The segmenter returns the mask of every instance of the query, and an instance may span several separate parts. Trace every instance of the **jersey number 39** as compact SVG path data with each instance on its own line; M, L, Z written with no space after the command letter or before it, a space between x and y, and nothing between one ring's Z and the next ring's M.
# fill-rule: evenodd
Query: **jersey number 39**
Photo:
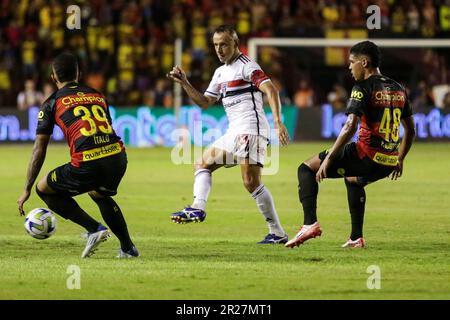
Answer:
M80 129L80 133L85 136L90 136L95 134L99 131L105 134L110 134L114 131L108 121L107 116L105 110L101 106L97 105L91 105L90 109L85 106L77 106L73 111L75 116L81 116L81 120L86 121L89 125L88 129L84 128Z

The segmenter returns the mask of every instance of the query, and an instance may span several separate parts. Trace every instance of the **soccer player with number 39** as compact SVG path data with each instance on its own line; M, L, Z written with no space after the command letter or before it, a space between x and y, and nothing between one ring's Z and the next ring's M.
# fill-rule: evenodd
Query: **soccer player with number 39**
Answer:
M105 222L120 241L121 247L118 258L128 258L140 256L130 238L125 220L117 203L112 199L127 168L127 159L123 143L113 130L107 101L101 93L91 88L78 84L80 74L76 57L68 53L62 53L53 60L52 67L52 78L58 88L43 104L39 113L35 142L31 159L28 168L24 191L17 201L21 215L24 215L23 206L30 196L32 187L39 173L45 159L47 147L55 125L61 127L70 148L71 162L54 169L39 181L35 191L50 209L64 218L74 222L87 230L87 243L81 258L92 256L98 245L110 236L107 228L95 220L79 207L73 197L86 192L98 206Z

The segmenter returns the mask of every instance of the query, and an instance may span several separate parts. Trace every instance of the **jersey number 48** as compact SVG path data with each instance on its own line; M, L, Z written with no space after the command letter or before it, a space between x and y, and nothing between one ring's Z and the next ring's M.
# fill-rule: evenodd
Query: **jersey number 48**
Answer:
M385 135L385 141L397 142L399 139L400 118L401 116L401 109L394 108L392 112L392 117L391 114L391 108L385 108L379 128L379 132Z

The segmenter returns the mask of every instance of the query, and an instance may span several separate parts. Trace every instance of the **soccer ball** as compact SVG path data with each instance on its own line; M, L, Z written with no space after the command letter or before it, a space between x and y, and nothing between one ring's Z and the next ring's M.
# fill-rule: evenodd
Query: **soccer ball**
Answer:
M26 218L24 223L25 229L29 235L37 239L45 239L49 237L55 233L56 229L56 218L54 214L48 209L42 208L36 208L29 212Z

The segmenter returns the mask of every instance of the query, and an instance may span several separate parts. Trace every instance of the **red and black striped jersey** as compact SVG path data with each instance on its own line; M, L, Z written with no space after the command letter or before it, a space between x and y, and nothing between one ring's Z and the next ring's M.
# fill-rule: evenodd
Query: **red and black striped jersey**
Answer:
M108 105L105 97L99 92L89 87L80 85L76 82L72 82L52 94L43 104L38 115L38 122L36 134L42 134L51 135L55 125L59 126L62 130L70 148L71 160L71 164L78 168L82 162L91 161L117 154L125 150L124 146L119 136L117 136L112 127L112 123Z
M361 118L357 144L358 153L360 157L367 156L379 164L391 166L395 166L398 158L398 150L400 142L400 131L401 119L412 116L412 111L405 88L394 80L382 75L372 75L367 79L359 82L353 87L346 111L347 114L351 113L355 114Z

